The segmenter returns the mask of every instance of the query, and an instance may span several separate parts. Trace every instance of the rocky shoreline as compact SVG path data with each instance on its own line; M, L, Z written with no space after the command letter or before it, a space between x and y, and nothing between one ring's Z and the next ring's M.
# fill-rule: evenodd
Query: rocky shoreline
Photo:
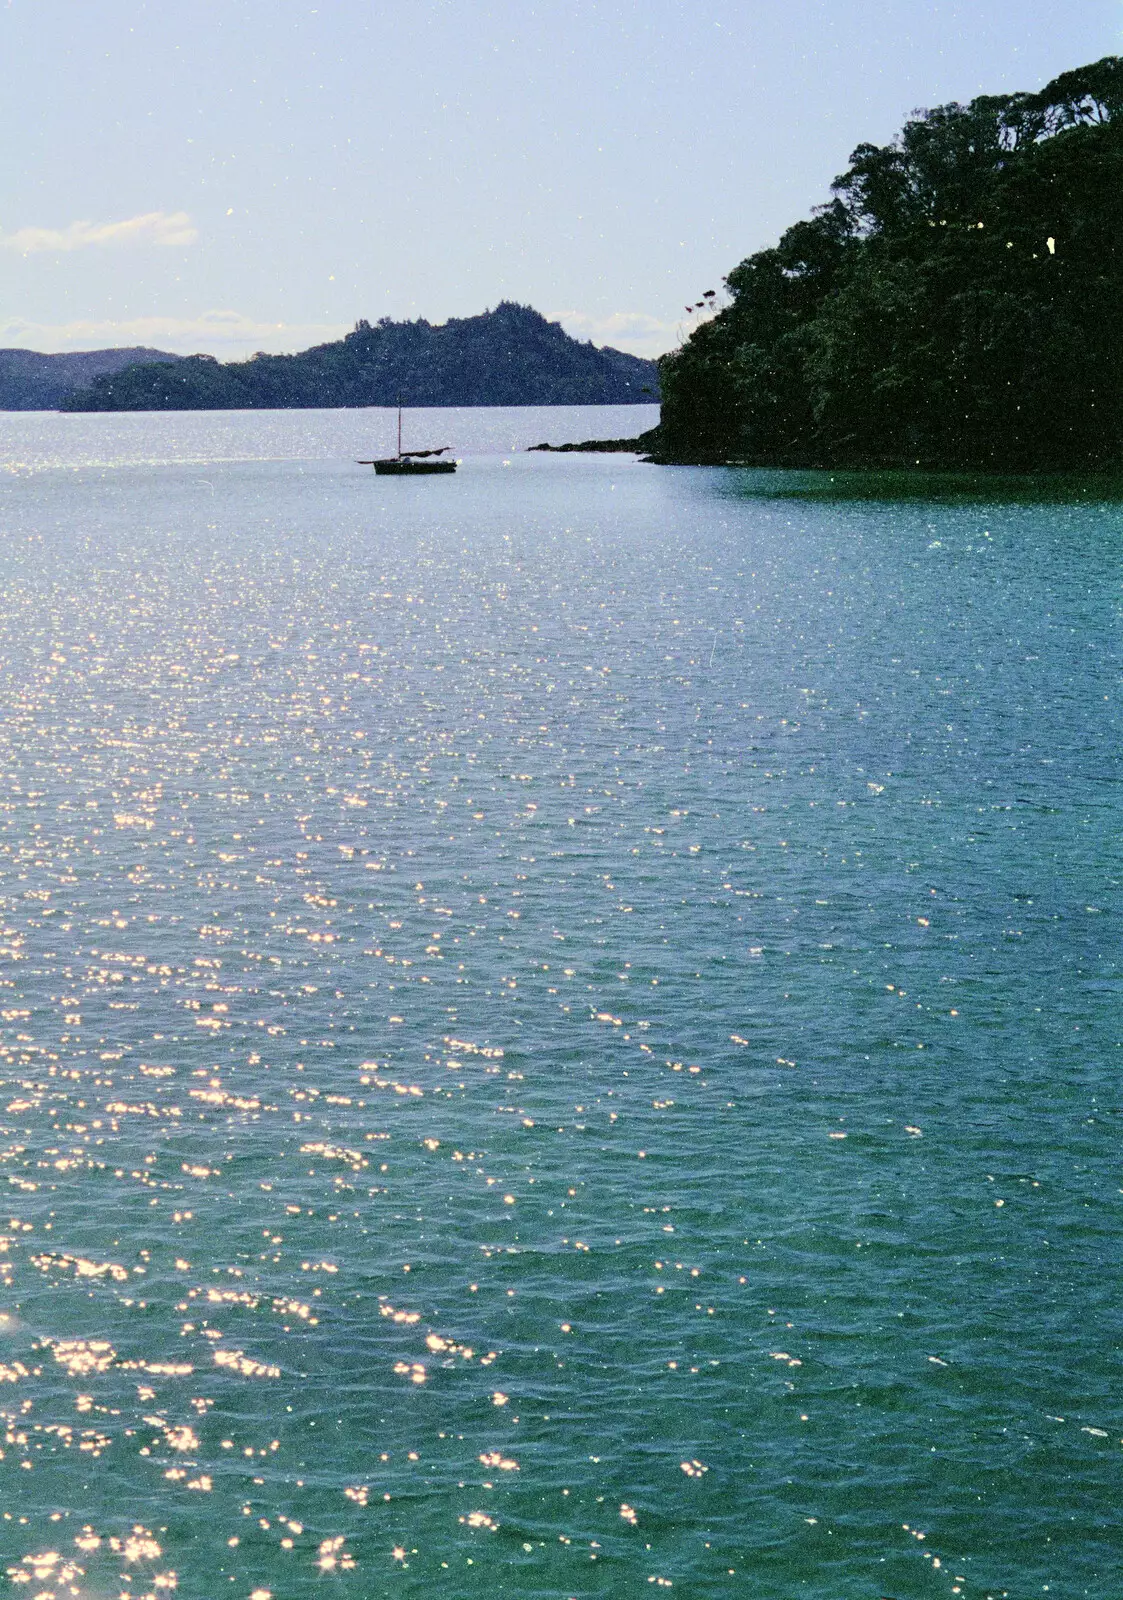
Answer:
M545 442L528 447L528 452L572 453L617 453L634 452L642 455L647 459L652 459L652 455L658 448L660 430L658 425L640 435L630 438L591 440L554 445Z

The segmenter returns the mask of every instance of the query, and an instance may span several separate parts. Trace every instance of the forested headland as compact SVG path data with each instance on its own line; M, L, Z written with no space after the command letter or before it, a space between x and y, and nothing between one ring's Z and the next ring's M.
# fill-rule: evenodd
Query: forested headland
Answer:
M425 320L361 322L345 338L292 355L259 354L247 361L221 363L209 356L191 356L171 366L153 363L135 365L102 377L63 400L60 410L85 411L310 408L385 406L461 406L578 405L652 403L658 400L658 372L655 362L574 339L531 307L505 302L488 312L435 325Z
M1123 59L1109 57L1061 75L1039 92L985 97L915 113L892 144L858 146L826 205L735 268L726 280L730 302L661 362L662 414L656 460L777 466L908 467L1022 472L1096 470L1123 465Z

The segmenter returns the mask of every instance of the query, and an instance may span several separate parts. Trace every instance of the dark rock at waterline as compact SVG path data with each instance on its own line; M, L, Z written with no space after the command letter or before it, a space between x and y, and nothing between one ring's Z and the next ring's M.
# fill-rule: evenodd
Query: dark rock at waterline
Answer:
M632 452L644 454L657 450L660 430L657 426L635 437L598 440L590 440L554 445L544 442L528 448L528 452L575 453L617 453Z

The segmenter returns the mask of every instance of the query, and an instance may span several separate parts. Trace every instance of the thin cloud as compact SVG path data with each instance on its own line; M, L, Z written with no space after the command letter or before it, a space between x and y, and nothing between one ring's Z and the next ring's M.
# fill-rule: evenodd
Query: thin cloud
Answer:
M193 244L198 239L198 231L185 211L170 213L155 211L114 222L96 223L86 220L78 220L61 229L28 226L6 235L0 235L0 247L24 254L43 253L62 253L89 248L133 246L182 247Z
M590 340L597 345L606 345L652 359L670 350L680 342L681 330L679 326L643 312L618 312L598 316L578 311L564 311L556 314L556 318L573 337Z
M76 320L64 323L46 323L17 318L0 321L0 346L29 348L47 353L104 348L143 346L184 354L203 352L234 360L261 350L273 353L292 352L342 337L350 329L348 324L320 323L297 324L260 321L233 310L212 310L194 317L148 316L122 320Z

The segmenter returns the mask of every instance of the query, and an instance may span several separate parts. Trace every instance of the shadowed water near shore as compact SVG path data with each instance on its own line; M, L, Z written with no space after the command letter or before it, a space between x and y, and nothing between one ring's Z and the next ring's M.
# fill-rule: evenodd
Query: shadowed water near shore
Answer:
M738 492L768 498L831 501L930 501L942 503L983 503L1032 505L1115 504L1123 501L1123 474L1045 474L1031 475L884 470L859 470L849 471L735 468Z
M569 454L636 454L653 464L665 466L704 466L708 470L737 473L737 491L766 498L835 501L915 501L1043 504L1116 503L1123 501L1123 473L1058 473L1022 474L894 469L839 469L748 466L732 461L722 463L675 461L659 456L660 432L658 425L642 434L555 444L541 443L529 447L530 452Z

